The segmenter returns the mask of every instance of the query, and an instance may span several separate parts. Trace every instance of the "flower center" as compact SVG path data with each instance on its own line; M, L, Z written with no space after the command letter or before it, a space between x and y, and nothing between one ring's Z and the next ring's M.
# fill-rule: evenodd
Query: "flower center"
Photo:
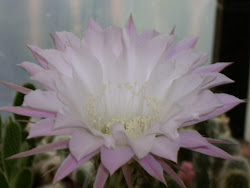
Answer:
M136 137L143 134L152 127L154 123L158 120L161 112L161 102L159 99L152 97L146 95L146 90L147 84L146 82L139 87L136 82L132 84L128 82L126 83L113 84L110 82L107 84L103 84L103 88L99 93L95 94L91 94L89 97L88 111L89 121L89 125L105 134L110 134L110 128L113 124L118 123L123 124L126 131L130 137Z

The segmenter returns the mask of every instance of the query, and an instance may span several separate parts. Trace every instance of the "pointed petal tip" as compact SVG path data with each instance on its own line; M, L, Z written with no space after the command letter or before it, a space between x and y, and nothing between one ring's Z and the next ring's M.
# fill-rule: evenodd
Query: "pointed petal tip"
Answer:
M134 155L134 153L130 147L123 146L125 147L117 147L113 149L109 149L105 147L102 147L101 150L101 159L102 163L107 170L109 171L110 175L111 175L122 166L126 164Z
M224 138L219 139L215 139L207 137L203 137L206 138L209 143L212 144L218 144L233 145L238 145L238 143L230 141L224 140L222 139Z
M1 83L16 90L21 93L26 94L30 93L28 92L34 91L32 90L31 89L16 85L8 82L2 81L0 79L0 83Z
M27 44L25 45L32 51L36 51L34 50L40 49L38 47L33 45Z
M49 34L52 39L55 45L56 41L55 38L52 33L49 32Z
M131 174L129 168L129 167L126 163L122 168L123 174L127 184L128 188L133 188L132 182L131 179Z
M35 137L31 135L30 135L29 135L25 138L27 139L31 139Z
M161 164L151 155L147 155L147 156L140 160L138 160L135 156L134 158L142 167L145 171L153 177L157 179L163 183L166 184L165 177L164 179L163 172L163 168Z
M132 13L130 13L129 20L129 22L133 23L133 18Z
M171 30L170 35L174 35L175 33L176 25L174 25L172 31Z
M130 14L129 20L128 20L126 28L127 28L128 32L132 35L136 33L136 26L135 28L134 20L132 14Z
M0 107L0 111L6 111L12 113L26 116L41 117L55 117L56 115L56 113L54 112L47 111L35 109L23 107L7 106L3 106L5 107Z
M248 99L240 99L236 97L232 96L233 97L235 98L232 99L232 103L235 103L235 107L236 106L240 104L248 102Z
M107 170L103 165L101 162L98 168L96 178L94 184L94 186L92 187L97 188L103 188L109 175L108 171Z
M102 28L92 17L90 18L89 19L87 27L88 28L95 31L100 32L104 30Z
M225 65L224 69L225 68L229 66L234 64L236 62L217 62L214 64L218 63L222 65Z
M193 49L198 42L199 40L199 37L194 37L192 38L193 42Z
M15 159L15 155L11 156L4 159L7 160Z
M248 97L247 99L242 99L243 102L241 103L245 103L249 101Z
M52 182L53 185L55 185L58 181L56 177L57 176L55 176Z

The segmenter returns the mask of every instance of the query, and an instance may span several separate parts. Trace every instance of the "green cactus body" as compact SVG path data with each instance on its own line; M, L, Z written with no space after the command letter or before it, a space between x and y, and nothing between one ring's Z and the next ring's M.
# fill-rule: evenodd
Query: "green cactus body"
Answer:
M225 176L223 181L222 182L221 187L224 188L249 188L250 186L250 180L249 173L245 173L247 172L240 170L235 170L237 169L228 171Z
M28 135L27 131L25 129L27 125L27 123L30 119L31 118L27 116L17 115L19 114L14 114L14 119L22 126L20 126L22 130L22 139L25 140ZM20 106L22 105L24 100L25 94L18 92L17 91L13 104L13 106ZM30 83L27 83L23 85L23 87L28 88L34 90L35 88L35 86Z
M1 153L0 151L1 156L0 165L1 163L0 186L2 188L9 187L14 188L18 188L22 187L29 188L32 186L32 182L33 176L30 169L32 165L32 157L29 157L21 159L16 159L8 160L7 158L24 150L30 150L30 145L25 139L28 133L25 129L27 124L27 120L30 118L25 116L14 115L15 121L12 120L12 118L9 118L8 122L2 123L0 119L0 147ZM14 102L14 106L19 106L23 103L24 95L25 94L17 93ZM25 84L24 87L34 89L34 86L31 84ZM26 121L19 121L24 120Z
M245 172L249 174L250 174L250 167L247 159L243 157L239 156L235 158L237 159L235 160L226 161L225 165L224 166L223 172L221 173L225 173L224 174L231 170L240 170Z
M11 156L19 152L20 152L21 142L21 132L20 128L18 124L13 122L11 118L10 118L9 122L6 126L6 127L3 140L2 153L2 159L4 170L4 171L9 182L14 178L16 171L13 170L15 167L17 163L17 159L11 160L7 160L6 158Z
M3 188L9 188L9 186L6 178L4 174L0 171L0 187Z

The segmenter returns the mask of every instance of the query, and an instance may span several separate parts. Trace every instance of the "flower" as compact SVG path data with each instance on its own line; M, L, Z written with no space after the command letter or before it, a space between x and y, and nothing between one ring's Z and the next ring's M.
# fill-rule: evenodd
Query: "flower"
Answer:
M117 169L122 168L128 186L132 187L128 164L132 161L136 161L153 177L166 184L163 174L164 171L172 176L181 186L185 187L182 181L165 160L176 162L179 148L185 148L205 154L228 159L234 159L229 154L211 144L219 141L202 137L197 131L179 129L208 119L223 113L237 105L243 101L229 94L216 94L209 90L214 86L234 82L219 72L230 63L218 63L211 65L203 66L208 57L206 53L193 49L198 38L189 38L174 44L175 37L174 33L162 35L152 29L139 34L136 29L131 16L127 25L124 29L111 26L104 30L91 18L82 41L70 32L56 32L53 38L56 48L43 50L35 46L28 46L40 64L40 66L29 62L24 62L19 65L31 74L31 79L40 83L44 86L45 90L29 90L13 84L1 82L19 91L26 94L22 107L2 107L1 110L23 115L43 118L31 128L28 138L57 135L70 135L70 139L50 144L12 156L11 158L17 158L52 150L69 148L70 153L60 166L54 178L54 183L62 179L74 170L95 156L100 155L101 162L98 169L94 187L103 187L108 176L113 174Z
M183 161L180 168L182 169L180 170L179 170L178 174L181 179L182 179L184 183L187 187L191 187L193 181L195 177L195 173L193 165L193 163L188 161Z

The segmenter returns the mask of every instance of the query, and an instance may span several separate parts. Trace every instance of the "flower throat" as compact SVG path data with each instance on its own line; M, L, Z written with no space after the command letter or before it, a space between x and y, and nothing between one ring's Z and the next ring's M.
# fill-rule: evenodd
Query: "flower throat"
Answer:
M89 124L94 128L106 134L110 134L110 127L114 124L119 123L123 125L126 131L130 137L136 137L142 134L150 128L159 117L161 112L161 106L160 108L161 101L158 99L153 97L147 96L145 91L147 86L147 82L146 82L140 86L135 82L133 84L129 82L116 84L112 84L112 82L107 83L109 84L104 84L100 92L96 94L91 94L89 97L88 110L89 120Z

